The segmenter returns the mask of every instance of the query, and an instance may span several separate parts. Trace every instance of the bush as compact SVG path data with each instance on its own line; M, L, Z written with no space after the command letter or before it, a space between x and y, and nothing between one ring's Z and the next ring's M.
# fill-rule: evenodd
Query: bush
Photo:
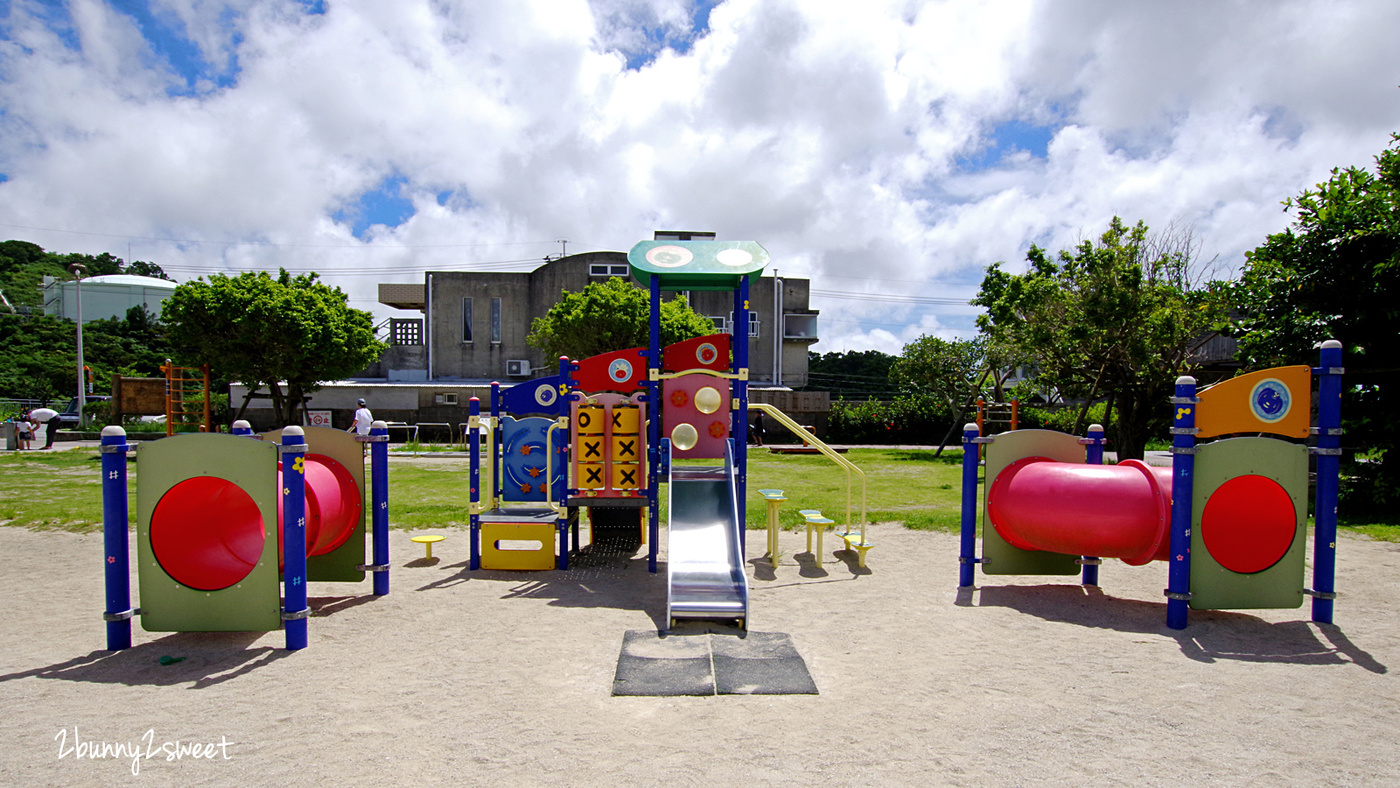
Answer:
M112 400L105 400L90 401L85 404L82 410L84 421L90 428L99 430L106 426L118 423L113 414Z
M952 422L948 414L940 412L928 402L905 397L890 401L869 400L858 402L850 402L840 399L832 403L828 429L828 442L863 444L911 444L928 445L935 444L944 438Z
M1022 407L1019 412L1019 427L1023 429L1048 429L1068 433L1072 432L1080 408L1077 404L1045 407ZM1104 422L1106 403L1096 403L1090 406L1080 429L1080 434L1084 433L1090 424L1102 424L1107 434L1112 434L1114 424Z

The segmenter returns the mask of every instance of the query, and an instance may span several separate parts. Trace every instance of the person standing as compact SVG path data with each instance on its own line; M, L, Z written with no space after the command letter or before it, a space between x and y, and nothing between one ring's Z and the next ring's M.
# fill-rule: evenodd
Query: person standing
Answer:
M42 424L45 432L45 441L42 448L47 449L52 448L55 435L60 424L59 413L53 409L46 407L33 409L30 413L30 421L37 424ZM37 432L34 437L37 437Z
M764 439L766 431L762 412L759 411L754 414L754 418L749 421L748 430L748 442L761 447L764 446Z
M366 401L363 397L358 400L358 407L354 414L352 425L347 431L363 436L369 435L373 419L371 411L367 408Z
M17 450L29 450L29 442L32 437L33 427L29 413L25 412L16 420L15 424L17 444Z

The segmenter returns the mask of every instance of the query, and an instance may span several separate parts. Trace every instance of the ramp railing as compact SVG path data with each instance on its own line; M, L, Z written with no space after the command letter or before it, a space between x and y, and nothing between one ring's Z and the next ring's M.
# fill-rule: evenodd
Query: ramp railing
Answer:
M866 508L866 476L858 467L808 431L804 427L775 407L769 404L749 402L749 407L760 411L771 416L779 423L800 438L816 447L820 452L846 471L847 500L846 505L846 533L851 531L852 477L853 472L859 479L861 484L860 519L861 543L865 542Z

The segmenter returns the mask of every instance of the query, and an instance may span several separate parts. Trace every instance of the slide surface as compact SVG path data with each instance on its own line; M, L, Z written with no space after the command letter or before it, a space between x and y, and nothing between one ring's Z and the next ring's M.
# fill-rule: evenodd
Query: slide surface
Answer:
M673 467L669 482L668 563L668 622L680 619L737 619L746 629L748 617L748 587L741 548L735 493L734 465L728 460L723 468Z

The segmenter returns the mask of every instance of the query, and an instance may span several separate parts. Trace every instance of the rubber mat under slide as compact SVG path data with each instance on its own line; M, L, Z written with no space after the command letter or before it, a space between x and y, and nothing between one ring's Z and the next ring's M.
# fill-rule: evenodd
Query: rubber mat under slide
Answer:
M786 633L748 632L744 637L716 634L674 635L663 636L653 630L630 630L625 633L612 690L613 696L670 696L819 694L805 663Z

